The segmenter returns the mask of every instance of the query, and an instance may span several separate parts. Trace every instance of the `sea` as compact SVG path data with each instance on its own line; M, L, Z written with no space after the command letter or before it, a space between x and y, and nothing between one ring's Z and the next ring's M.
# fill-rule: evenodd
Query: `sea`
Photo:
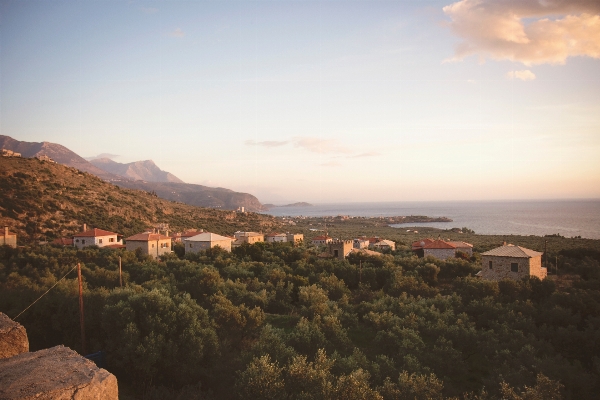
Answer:
M434 217L449 217L453 222L413 223L392 225L400 229L413 226L420 227L424 226L445 229L466 227L478 234L525 235L533 235L540 236L558 234L567 237L576 237L600 239L600 199L586 199L584 200L518 200L484 201L391 202L339 203L318 204L305 207L276 207L264 213L276 216L334 216L341 215L371 217L390 216L406 216L415 215Z

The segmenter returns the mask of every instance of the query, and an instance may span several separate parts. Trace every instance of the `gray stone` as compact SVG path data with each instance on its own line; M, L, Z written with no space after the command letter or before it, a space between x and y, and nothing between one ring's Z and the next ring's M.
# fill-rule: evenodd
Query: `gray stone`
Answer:
M104 369L100 369L93 363L67 347L61 346L55 347L34 352L22 353L13 357L0 360L0 400L11 400L15 399L24 400L34 399L73 400L95 399L100 400L118 400L118 390L116 377Z

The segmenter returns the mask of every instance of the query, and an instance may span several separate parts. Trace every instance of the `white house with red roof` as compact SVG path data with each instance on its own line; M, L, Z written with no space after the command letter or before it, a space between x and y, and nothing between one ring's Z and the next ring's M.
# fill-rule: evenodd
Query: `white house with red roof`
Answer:
M125 245L127 250L134 251L139 248L144 254L152 255L155 259L164 254L172 253L171 246L172 241L171 237L157 233L149 232L144 232L129 237L125 239Z
M90 229L89 231L84 223L83 231L73 235L73 245L78 248L81 249L88 246L109 247L123 247L122 236L120 234L96 228Z
M332 238L326 235L319 235L321 236L317 236L312 239L312 244L316 246L327 245L327 244L332 242L333 240Z

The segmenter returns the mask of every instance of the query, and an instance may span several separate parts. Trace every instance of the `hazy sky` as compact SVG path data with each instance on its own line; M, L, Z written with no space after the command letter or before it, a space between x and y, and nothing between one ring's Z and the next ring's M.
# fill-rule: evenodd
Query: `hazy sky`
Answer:
M312 202L556 198L600 197L600 2L596 0L328 1L0 1L0 133L19 140L59 142L84 157L105 153L115 154L119 163L150 159L185 181L253 193L263 202L308 201Z

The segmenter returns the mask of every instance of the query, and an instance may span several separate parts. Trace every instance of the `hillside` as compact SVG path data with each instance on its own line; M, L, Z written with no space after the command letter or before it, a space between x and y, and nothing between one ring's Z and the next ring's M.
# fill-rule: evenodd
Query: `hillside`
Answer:
M55 163L44 162L34 159L0 157L0 226L7 225L19 235L19 243L27 243L36 240L48 240L77 233L84 222L90 227L96 227L120 233L126 236L142 231L158 223L169 223L171 230L177 231L189 228L202 228L222 234L231 234L237 230L271 231L281 226L279 220L270 216L197 207L161 199L147 192L120 188L93 175Z
M141 180L153 182L171 182L184 183L184 182L169 172L161 170L152 160L139 161L128 163L122 163L116 162L108 158L101 158L90 160L90 163L104 171L127 178L135 180Z
M46 155L58 163L84 171L126 188L142 190L155 193L161 198L174 201L179 201L191 205L203 207L215 207L233 210L243 206L248 211L260 211L264 208L257 198L251 194L235 192L224 188L216 188L184 183L172 174L161 170L150 160L136 162L128 164L122 164L111 161L97 162L98 167L62 145L48 142L39 143L19 141L7 136L0 135L0 147L21 153L23 157L35 157L41 155Z

